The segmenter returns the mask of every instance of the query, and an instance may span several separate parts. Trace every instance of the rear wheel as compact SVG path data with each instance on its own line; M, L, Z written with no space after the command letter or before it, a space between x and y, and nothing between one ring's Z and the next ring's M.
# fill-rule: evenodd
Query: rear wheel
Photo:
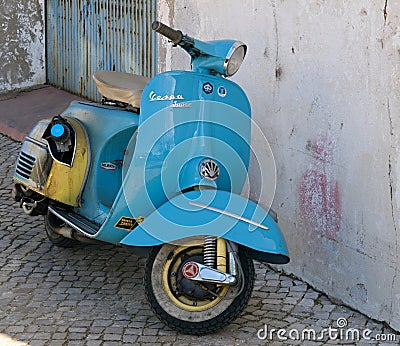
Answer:
M66 226L65 223L53 214L48 211L44 218L45 224L45 228L48 239L55 245L59 247L63 247L65 248L72 247L79 243L79 242L73 239L67 238L55 232L58 229Z
M187 246L177 246L165 243L162 247L156 248L152 251L147 262L145 274L145 289L147 298L156 315L174 329L186 334L202 335L212 333L227 325L240 315L245 308L251 295L254 281L254 269L253 262L243 250L239 252L238 259L241 268L237 284L233 286L192 281L183 276L182 269L185 264L191 261L203 263L203 246L199 245Z

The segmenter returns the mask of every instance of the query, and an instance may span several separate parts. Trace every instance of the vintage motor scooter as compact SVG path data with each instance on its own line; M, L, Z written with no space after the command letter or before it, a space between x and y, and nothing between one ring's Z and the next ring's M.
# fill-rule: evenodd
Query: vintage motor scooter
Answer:
M23 142L15 168L13 196L27 215L44 214L47 236L56 246L69 247L77 241L100 241L127 247L140 256L148 256L145 274L145 292L152 309L163 321L180 332L199 335L213 332L227 325L244 310L252 292L254 277L253 259L281 265L289 261L288 251L279 227L270 214L254 202L240 195L246 180L250 158L251 112L248 99L240 87L227 79L237 72L246 54L246 45L239 41L227 40L203 42L192 38L159 22L154 22L151 27L191 55L192 71L171 71L159 74L152 79L119 72L99 71L93 77L100 93L104 96L102 104L74 101L62 114L38 122Z

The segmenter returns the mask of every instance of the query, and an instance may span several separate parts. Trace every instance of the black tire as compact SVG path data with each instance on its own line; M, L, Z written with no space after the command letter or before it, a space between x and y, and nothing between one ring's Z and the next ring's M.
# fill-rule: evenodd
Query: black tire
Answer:
M168 269L173 267L166 264L170 262L174 252L173 248L179 247L169 244L163 245L152 250L147 261L144 280L145 280L145 293L151 307L157 316L169 326L174 329L184 334L199 335L211 334L219 330L229 324L243 312L250 298L254 283L254 268L253 261L250 259L245 251L239 251L238 257L241 263L242 271L243 275L236 286L225 286L226 291L223 295L228 298L224 299L214 298L216 300L220 300L216 304L202 311L186 311L171 300L171 294L175 294L178 298L178 292L173 293L173 287L166 293L165 277L162 272L168 273ZM162 271L159 266L160 258L160 253L163 257L166 253ZM167 275L175 276L180 274L171 273ZM192 308L187 304L188 309ZM183 255L179 254L175 258Z
M54 232L55 229L65 226L64 222L48 211L44 218L45 224L45 228L48 239L55 245L59 247L67 248L72 247L80 243L73 239L67 238L61 235Z

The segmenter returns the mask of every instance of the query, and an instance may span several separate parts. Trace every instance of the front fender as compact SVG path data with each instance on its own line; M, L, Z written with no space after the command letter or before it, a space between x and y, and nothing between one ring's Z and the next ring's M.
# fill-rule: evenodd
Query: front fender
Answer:
M289 262L289 255L285 240L279 227L267 212L257 204L241 196L224 191L216 190L200 190L183 193L165 203L151 214L137 227L121 241L121 245L134 246L155 246L189 237L203 235L211 235L223 238L245 246L253 258L270 263L283 264Z

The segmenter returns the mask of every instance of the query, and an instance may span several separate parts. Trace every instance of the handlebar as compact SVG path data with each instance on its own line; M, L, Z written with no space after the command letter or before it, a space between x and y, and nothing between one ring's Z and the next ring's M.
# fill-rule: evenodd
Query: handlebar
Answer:
M175 44L179 44L182 40L183 36L182 32L178 30L176 30L158 21L154 21L152 24L152 29L162 35L166 37L170 40Z

